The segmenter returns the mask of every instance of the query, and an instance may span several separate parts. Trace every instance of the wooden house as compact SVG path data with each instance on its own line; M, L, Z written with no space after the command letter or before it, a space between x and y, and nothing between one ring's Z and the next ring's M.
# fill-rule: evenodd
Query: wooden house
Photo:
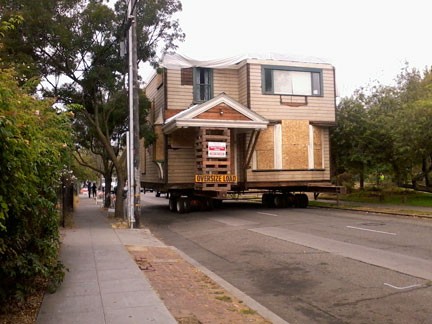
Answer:
M211 199L225 199L228 192L254 190L263 192L263 204L281 207L291 205L307 207L307 197L304 192L336 191L330 184L330 161L329 128L335 124L335 68L330 64L316 58L299 58L275 54L242 56L218 60L200 61L176 54L165 56L161 64L163 68L150 80L145 90L151 104L149 120L157 137L156 141L150 145L143 143L141 150L141 179L142 187L170 194L170 209L182 212L188 210L198 196L205 205L211 205Z

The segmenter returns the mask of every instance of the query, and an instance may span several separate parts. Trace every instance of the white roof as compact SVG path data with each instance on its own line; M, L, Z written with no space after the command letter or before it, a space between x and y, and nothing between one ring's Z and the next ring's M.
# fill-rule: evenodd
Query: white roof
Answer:
M294 55L274 53L249 53L241 55L219 59L207 60L199 60L193 59L181 54L175 53L177 54L165 54L162 59L161 66L170 69L177 69L193 67L222 68L237 68L240 62L248 60L261 60L284 61L308 63L331 64L329 61L318 57Z

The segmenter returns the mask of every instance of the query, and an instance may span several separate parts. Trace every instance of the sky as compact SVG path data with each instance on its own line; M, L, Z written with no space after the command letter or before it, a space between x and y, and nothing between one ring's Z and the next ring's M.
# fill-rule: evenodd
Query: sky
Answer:
M409 66L421 69L432 66L431 17L431 6L427 0L363 0L359 1L347 0L266 0L262 1L246 0L180 0L183 6L183 11L176 16L186 37L186 41L180 44L176 52L195 59L216 59L250 53L277 53L320 57L333 64L336 70L336 81L339 97L350 96L355 89L379 82L386 85L394 84L394 80L408 61ZM151 72L144 72L144 79Z

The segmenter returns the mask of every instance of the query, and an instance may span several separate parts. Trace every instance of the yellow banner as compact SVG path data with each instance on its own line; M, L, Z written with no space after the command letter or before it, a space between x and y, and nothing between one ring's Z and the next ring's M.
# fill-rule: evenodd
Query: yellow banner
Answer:
M198 183L233 183L237 182L237 177L238 176L229 174L230 175L219 175L214 174L210 175L195 175L195 182Z

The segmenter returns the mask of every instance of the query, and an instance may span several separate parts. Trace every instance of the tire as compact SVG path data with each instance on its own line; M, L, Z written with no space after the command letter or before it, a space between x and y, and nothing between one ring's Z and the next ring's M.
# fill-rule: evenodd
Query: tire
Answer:
M278 195L274 195L274 206L277 208L286 208L288 204L287 196L286 196L282 194L276 194Z
M203 198L201 204L202 202L202 210L205 211L209 211L213 210L214 206L213 203L213 199L209 198Z
M190 212L190 200L189 198L181 197L177 199L176 208L177 206L177 212L181 214Z
M274 195L269 193L264 193L262 196L262 205L267 208L271 208L275 207L274 202Z
M169 210L172 212L176 212L177 210L177 199L173 197L169 199Z
M296 194L295 196L296 204L295 202L295 207L300 208L307 208L309 201L308 196L305 194Z
M296 202L296 198L295 197L292 193L288 193L287 196L287 207L294 207Z

